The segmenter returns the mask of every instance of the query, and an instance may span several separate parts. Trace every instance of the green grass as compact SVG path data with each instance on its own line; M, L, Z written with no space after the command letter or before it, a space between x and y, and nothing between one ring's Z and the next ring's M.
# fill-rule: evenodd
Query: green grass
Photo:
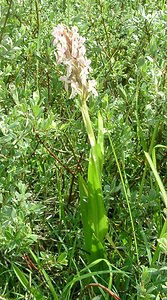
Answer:
M29 299L110 299L104 289L97 287L99 283L109 289L123 300L130 299L166 299L167 291L166 255L167 251L166 186L167 182L166 155L167 144L166 99L167 90L166 63L166 48L167 6L165 1L109 1L105 0L59 1L34 1L2 0L0 6L0 237L0 297L8 300ZM109 225L108 232L102 243L105 250L105 257L92 262L88 260L89 255L84 242L85 237L82 222L82 209L80 201L78 177L87 180L90 146L79 106L79 98L70 99L59 78L64 72L62 66L56 64L53 43L52 30L60 22L70 27L74 25L78 26L80 34L86 38L87 57L91 59L92 77L97 80L98 98L90 98L88 102L89 112L95 137L98 137L98 111L102 117L104 130L104 161L101 179L103 199ZM105 267L99 270L98 264L102 262Z

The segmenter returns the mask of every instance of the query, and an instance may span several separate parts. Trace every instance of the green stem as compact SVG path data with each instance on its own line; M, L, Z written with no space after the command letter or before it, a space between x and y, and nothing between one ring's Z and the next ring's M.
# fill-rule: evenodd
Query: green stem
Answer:
M0 44L1 42L3 37L4 31L5 33L5 28L9 17L10 15L10 11L13 0L10 0L7 13L5 19L5 20L0 33Z
M145 152L145 155L150 166L157 182L162 195L162 197L164 201L164 203L167 209L167 194L165 190L164 186L158 173L149 154L150 153Z
M39 91L39 58L37 58L41 55L39 53L40 51L40 20L39 11L38 0L35 0L36 17L37 19L37 54L36 69L36 81L37 91Z
M151 263L151 267L154 267L155 264L158 259L160 253L160 249L159 244L157 244L155 252L153 256L153 258ZM167 233L167 217L164 224L159 238L162 238L165 233Z
M140 204L142 196L144 188L145 180L148 168L148 162L146 161L144 170L141 183L139 191L138 201ZM153 132L151 143L149 149L149 154L151 154L154 146L158 131L159 125L159 120L156 124L156 125Z
M132 229L134 240L135 247L136 251L136 255L138 264L139 264L139 257L137 241L135 230L133 218L128 195L125 185L125 184L121 170L120 165L118 161L114 146L111 138L109 134L108 135L108 136L110 143L114 156L117 166L121 181L123 189L127 204L130 218L131 222Z
M85 101L81 106L81 111L85 127L86 127L87 132L91 146L92 147L94 147L96 143L96 139L95 138L94 133L91 122L88 110L88 107Z
M145 155L154 175L157 182L162 195L164 202L167 209L167 194L165 190L164 186L158 173L153 163L149 154L145 152ZM151 267L153 267L159 256L160 250L159 244L157 244L156 250L155 252L152 260ZM162 229L160 236L161 239L163 236L167 231L167 217L166 219Z

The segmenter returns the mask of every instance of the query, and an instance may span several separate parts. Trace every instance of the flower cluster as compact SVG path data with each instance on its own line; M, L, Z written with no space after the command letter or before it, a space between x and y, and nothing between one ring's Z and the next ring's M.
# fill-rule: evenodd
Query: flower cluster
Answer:
M60 77L60 80L64 82L66 91L68 90L68 86L71 85L71 93L70 98L74 98L78 94L79 94L86 99L91 91L97 97L97 92L95 87L97 82L94 80L88 80L88 76L91 71L90 65L91 61L85 57L86 49L84 45L85 39L79 35L77 26L73 26L71 30L67 27L60 23L57 27L54 27L53 32L54 40L53 44L56 48L56 56L58 64L63 64L67 67L66 75Z

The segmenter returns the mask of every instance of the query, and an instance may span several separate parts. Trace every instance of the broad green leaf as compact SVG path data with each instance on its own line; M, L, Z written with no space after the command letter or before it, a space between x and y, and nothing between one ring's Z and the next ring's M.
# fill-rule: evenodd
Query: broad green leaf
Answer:
M103 243L98 240L95 235L94 233L92 236L92 245L90 258L90 262L92 262L100 258L106 258L105 249ZM96 266L98 270L103 269L101 262L98 266Z
M90 199L90 196L87 189L86 184L81 176L79 176L79 185L81 202L81 206L82 218L84 235L85 243L85 249L88 253L88 258L89 262L91 262L97 259L101 258L105 258L105 254L104 247L102 243L104 236L102 237L102 241L101 241L96 237L95 232L95 228L98 227L98 221L100 220L94 220L93 221L92 216L94 210L96 216L97 212L96 211L96 205L93 206L93 210L91 209L90 204L92 203L92 199ZM93 222L96 221L96 224Z
M99 160L101 161L101 172L102 170L103 163L104 157L104 136L103 121L102 117L99 111L98 116L98 133L97 144L99 145L100 149L99 154L98 152L99 156Z
M101 178L101 168L99 165L98 152L99 148L97 144L92 150L90 156L89 160L88 175L88 191L89 199L88 203L89 207L89 214L92 224L95 235L100 242L102 242L108 230L108 219L106 215L102 193ZM93 156L92 154L93 151Z
M90 253L91 249L91 243L92 245L91 238L92 234L91 231L90 222L88 214L88 192L86 184L83 178L79 175L79 188L80 192L81 210L82 218L83 228L85 243L85 250Z

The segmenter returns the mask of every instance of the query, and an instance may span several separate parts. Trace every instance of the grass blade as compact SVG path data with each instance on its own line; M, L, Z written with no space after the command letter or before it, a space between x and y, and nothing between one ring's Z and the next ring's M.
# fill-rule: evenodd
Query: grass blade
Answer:
M150 156L149 153L145 152L144 152L150 166L152 170L154 175L157 182L162 195L162 197L164 201L164 202L167 209L167 194L164 187L160 177L156 169Z
M39 300L45 300L45 299L41 293L36 289L34 287L30 286L29 282L26 277L24 273L14 264L12 264L13 269L17 277L24 288L31 293L34 297L34 299Z
M157 182L162 195L162 197L166 207L167 209L167 194L165 190L164 186L159 175L151 158L149 154L150 153L145 152L145 155L150 166ZM156 250L153 257L151 265L153 267L159 256L160 250L159 243L156 248ZM165 222L161 231L160 238L164 237L163 236L167 231L167 217L165 221Z
M30 250L30 252L36 262L42 273L45 279L45 281L46 281L53 296L53 298L54 300L58 300L59 299L56 292L54 287L52 283L50 278L43 267L42 266L35 254L34 255L33 251Z

